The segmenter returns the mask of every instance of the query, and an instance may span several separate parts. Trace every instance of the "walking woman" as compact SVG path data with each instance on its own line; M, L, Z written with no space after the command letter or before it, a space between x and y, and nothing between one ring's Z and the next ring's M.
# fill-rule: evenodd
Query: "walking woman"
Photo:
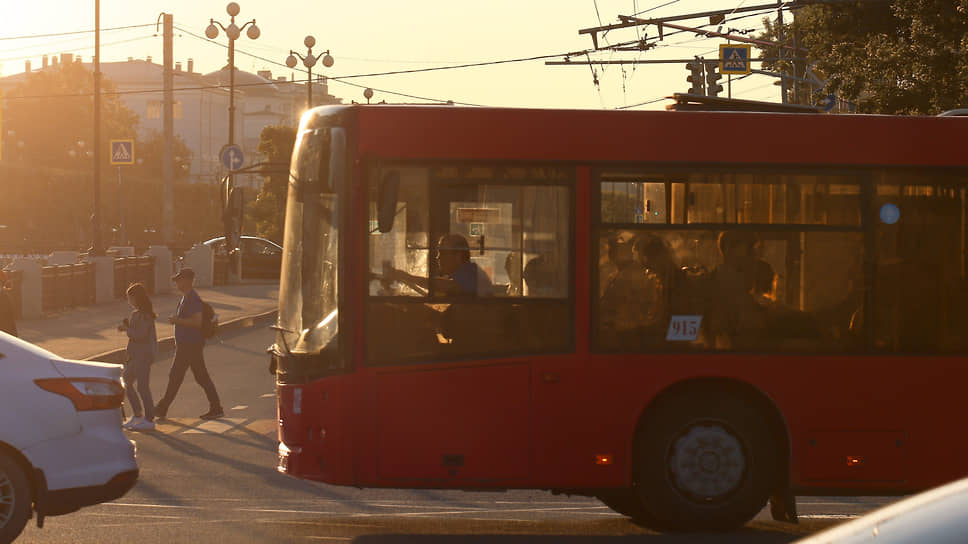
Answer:
M156 315L146 289L142 283L134 283L126 291L128 302L133 308L130 318L126 318L118 328L127 332L128 340L127 349L128 359L123 374L127 398L132 409L132 417L121 426L126 429L140 431L155 430L154 405L149 384L150 368L157 355L157 340L155 324Z

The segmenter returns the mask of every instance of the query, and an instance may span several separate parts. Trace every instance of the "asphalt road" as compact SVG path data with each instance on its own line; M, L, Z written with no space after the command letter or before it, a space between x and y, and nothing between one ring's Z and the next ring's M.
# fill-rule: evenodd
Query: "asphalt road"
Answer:
M43 530L30 523L18 542L161 544L188 542L214 543L341 542L407 544L556 542L743 543L785 543L875 508L891 499L803 497L799 499L800 525L775 523L766 511L740 531L724 534L658 534L637 526L593 499L552 495L538 490L491 493L427 490L360 490L297 480L276 472L275 401L273 379L268 373L266 350L274 333L261 327L240 331L207 348L206 357L226 410L226 419L204 422L196 418L208 408L203 394L189 374L166 420L155 433L131 433L137 442L141 477L134 490L115 502L86 508L68 515L48 518ZM166 383L170 357L157 362L152 373L152 390L159 396Z

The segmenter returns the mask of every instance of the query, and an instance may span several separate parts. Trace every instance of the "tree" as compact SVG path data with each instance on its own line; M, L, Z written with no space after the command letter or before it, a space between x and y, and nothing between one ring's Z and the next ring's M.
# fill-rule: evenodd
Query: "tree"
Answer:
M144 160L136 169L134 174L162 182L162 164L164 157L164 135L158 131L152 131L136 142L136 157ZM191 162L193 153L184 142L180 136L175 135L173 145L174 170L173 174L176 181L182 181L187 179L189 174L188 166Z
M248 205L247 216L250 221L255 221L258 235L281 242L283 234L285 210L288 185L288 167L295 143L296 131L295 127L279 126L267 126L261 132L258 152L267 158L269 174L266 178L260 191L255 200Z
M73 62L26 74L24 81L4 96L7 106L4 119L5 129L15 130L18 140L24 141L23 158L25 162L69 169L82 168L83 162L77 162L77 157L83 158L87 150L93 149L94 74L79 62ZM122 103L110 80L102 77L101 118L101 131L104 139L130 139L135 137L139 117ZM110 157L106 151L102 156L104 164L109 164ZM84 142L83 149L77 142Z
M964 53L968 45L968 0L928 0L874 1L873 0L810 5L796 10L794 23L784 27L785 43L790 46L794 35L799 36L800 45L808 50L808 62L816 62L816 72L827 80L824 94L830 93L855 102L859 112L891 114L935 114L968 104L968 57ZM793 73L788 63L764 63L764 68ZM775 39L779 29L770 22L761 39ZM762 48L764 57L776 57L776 48Z
M25 143L5 155L0 167L0 177L4 182L4 193L0 201L0 224L6 225L0 236L0 253L7 251L45 252L54 249L83 249L89 246L92 236L91 216L93 205L93 162L86 152L93 151L93 74L80 63L65 63L25 75L21 84L5 95L4 128L15 131L16 139ZM111 81L105 78L102 82L102 124L103 146L101 178L99 186L101 238L109 244L133 244L140 247L161 242L162 174L163 136L155 131L140 139L136 134L139 118L122 103ZM187 183L188 171L180 166L189 163L193 152L177 136L174 143L175 167L175 245L183 248L219 234L221 228L218 186ZM135 139L135 156L143 161L139 164L121 167L121 184L115 168L111 166L107 147L109 139ZM119 230L123 208L126 239L121 240Z
M55 248L83 248L92 240L91 219L93 204L92 178L93 130L93 74L80 63L64 63L24 75L23 81L5 95L4 129L14 131L18 146L15 152L6 156L0 174L5 182L6 201L0 208L8 228L8 242L26 251L43 251ZM102 134L115 138L134 138L138 122L137 116L122 104L111 82L105 79L102 85ZM112 202L107 198L115 184L106 183L110 157L105 146L102 156L102 182L100 186L101 203ZM110 223L101 221L102 239L109 240Z

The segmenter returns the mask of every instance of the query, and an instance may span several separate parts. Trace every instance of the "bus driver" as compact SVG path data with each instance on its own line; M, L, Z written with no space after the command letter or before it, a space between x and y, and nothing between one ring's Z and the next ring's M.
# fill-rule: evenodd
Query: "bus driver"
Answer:
M493 292L492 283L487 274L471 260L469 246L465 237L459 234L446 234L438 240L436 254L439 276L428 278L413 275L399 269L389 268L385 274L387 279L400 281L413 287L417 287L419 291L426 292L432 286L434 294L449 296L490 296Z

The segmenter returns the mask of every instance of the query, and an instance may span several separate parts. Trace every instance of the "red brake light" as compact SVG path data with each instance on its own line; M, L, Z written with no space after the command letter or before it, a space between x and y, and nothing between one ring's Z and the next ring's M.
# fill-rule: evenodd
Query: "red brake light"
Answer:
M105 378L54 378L33 380L39 387L52 393L66 397L71 400L77 411L116 409L120 407L124 396L124 390L119 382Z

